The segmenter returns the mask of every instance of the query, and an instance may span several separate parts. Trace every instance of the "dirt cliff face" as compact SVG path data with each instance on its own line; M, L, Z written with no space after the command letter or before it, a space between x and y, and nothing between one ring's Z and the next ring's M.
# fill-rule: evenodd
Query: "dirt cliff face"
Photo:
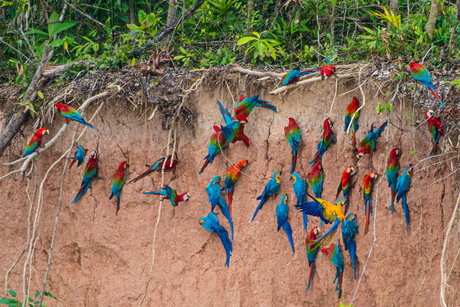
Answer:
M425 125L412 133L412 105L393 104L392 122L378 140L375 152L358 160L343 127L344 111L353 96L363 99L354 82L339 84L333 107L335 79L298 88L281 96L268 96L269 89L257 81L245 88L247 96L258 94L278 107L278 113L257 107L244 130L252 142L248 149L240 142L229 146L199 175L213 126L223 123L216 104L218 98L230 110L235 104L227 89L204 85L185 102L198 114L195 130L177 129L177 152L180 162L175 173L165 173L165 181L180 193L189 192L192 199L173 208L167 200L162 205L155 245L155 264L143 306L338 306L339 301L349 304L356 292L354 306L435 306L439 303L440 280L439 266L444 237L456 200L455 175L430 185L451 172L449 164L442 163L413 174L408 199L411 223L407 234L401 204L396 204L394 215L390 214L390 190L384 176L387 152L396 147L401 148L401 168L425 158L431 148L431 138ZM168 132L161 130L161 116L150 121L116 101L107 101L95 123L101 132L87 131L79 143L93 151L98 143L101 177L75 205L71 203L81 184L83 167L71 169L65 176L61 210L47 288L61 301L48 301L48 306L137 306L144 293L152 261L152 245L158 213L159 197L141 193L160 189L162 174L156 173L136 183L124 185L121 197L121 208L117 216L115 201L109 200L112 177L121 161L125 160L119 146L130 156L127 183L166 152ZM338 300L334 282L335 268L326 256L319 253L311 290L306 291L309 270L304 245L306 235L300 213L294 208L295 198L289 176L291 152L282 128L288 124L288 117L294 117L302 129L302 140L296 171L305 179L322 132L323 120L329 116L333 121L337 143L328 149L322 160L325 175L323 197L333 203L342 171L352 165L358 173L354 178L349 211L357 214L359 233L356 237L358 279L354 279L349 254L342 248L345 266L342 298ZM211 211L204 188L214 176L224 177L229 165L244 159L250 160L236 186L232 207L234 227L233 253L229 268L225 267L225 252L217 235L204 230L197 220ZM0 181L2 220L0 224L0 271L3 277L27 242L27 217L30 204L25 191L28 182L9 179ZM32 265L30 293L41 290L54 226L64 162L62 160L49 174L43 189L44 202ZM275 170L282 170L280 193L288 193L295 250L293 255L284 231L277 232L275 210L281 196L270 199L259 212L253 223L250 220L258 203L257 198ZM378 95L371 89L366 89L366 104L359 119L358 141L364 137L372 124L379 125L388 118L388 114L376 114L377 102L386 103L390 98ZM72 122L65 134L51 149L38 156L39 186L48 168L70 147L74 128L83 128ZM362 178L373 170L379 174L373 194L374 213L368 234L364 235L364 200L362 194ZM24 257L10 274L9 287L21 294ZM448 283L455 289L460 288L460 268L455 265ZM48 128L52 137L64 123L58 116ZM459 245L458 237L447 254L451 264ZM445 160L438 157L418 165L416 169ZM424 111L416 108L414 120L423 120ZM319 218L311 218L307 228L319 226ZM228 221L218 212L220 223L229 230ZM452 306L460 304L456 294L448 299ZM94 106L86 112L86 119L96 110ZM33 193L33 171L28 192ZM341 236L340 229L332 241L336 243ZM373 227L376 241L368 260L369 251L374 241ZM8 167L2 166L2 175L8 171ZM13 159L3 156L2 163ZM367 261L358 289L358 281ZM235 101L237 89L232 87ZM29 126L24 134L32 134ZM322 233L331 227L325 224ZM2 277L0 287L5 287Z

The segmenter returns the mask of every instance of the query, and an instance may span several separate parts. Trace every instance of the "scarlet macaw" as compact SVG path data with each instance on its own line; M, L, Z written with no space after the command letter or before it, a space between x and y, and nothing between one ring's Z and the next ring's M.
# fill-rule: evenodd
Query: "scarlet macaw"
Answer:
M228 268L230 258L233 251L232 243L230 239L227 231L224 227L219 224L217 216L213 213L208 213L207 217L203 217L199 219L199 223L208 231L216 233L219 237L224 247L226 254L226 260L225 264Z
M444 131L441 123L441 119L433 116L435 112L431 110L427 110L426 113L426 117L428 124L428 128L433 138L434 144L431 151L428 156L429 157L431 156L435 149L440 139L440 137L444 135Z
M331 243L330 248L323 248L321 251L327 255L332 262L336 267L336 273L335 277L334 282L338 279L335 291L336 290L338 289L338 298L342 297L341 296L342 290L342 285L344 266L342 254L340 252L339 248L336 244L332 244Z
M261 107L272 110L276 113L277 113L277 111L276 107L270 104L266 101L259 99L259 95L254 96L249 98L245 98L241 101L235 106L235 111L236 119L240 122L242 122L247 123L248 121L247 117L249 117L249 116L255 107ZM241 99L242 94L239 98Z
M358 159L366 154L373 152L375 148L375 143L376 141L384 130L388 123L388 120L382 124L378 129L374 131L373 128L373 123L369 132L361 142L361 148L357 153L357 157Z
M396 187L397 199L397 203L401 198L402 200L402 205L404 212L405 215L406 229L408 233L408 225L410 221L409 212L407 202L406 194L411 184L411 174L410 174L413 168L412 164L410 164L410 165L406 167L403 173L399 176Z
M123 161L119 166L117 172L114 174L112 182L112 186L111 195L109 199L112 199L115 195L117 203L116 216L118 212L120 207L120 196L121 190L126 180L125 171L125 170L128 166L127 162Z
M386 171L385 172L387 181L391 190L391 214L393 214L393 208L394 210L393 204L396 193L395 192L397 181L399 168L400 168L399 158L400 154L399 148L395 148L391 150L387 163Z
M228 194L230 215L232 215L232 200L234 192L234 186L236 182L237 182L241 175L241 169L246 166L247 166L248 162L248 160L242 160L235 165L231 165L227 172L225 177L224 186L223 190Z
M354 275L356 280L356 243L354 237L358 231L358 227L356 221L356 214L350 213L345 220L342 227L342 236L345 246L345 250L349 252L353 267Z
M276 208L276 213L277 221L278 225L277 230L279 233L280 228L283 227L290 243L293 253L295 252L294 248L294 244L292 236L292 229L290 224L287 220L289 211L289 208L287 202L287 196L288 195L284 194L281 197L281 201Z
M292 148L292 158L291 169L290 173L292 174L295 170L296 163L298 151L298 149L301 137L301 131L299 126L293 118L289 118L289 122L288 126L284 127L284 130L286 138L289 144Z
M143 194L154 195L161 195L160 201L161 200L162 201L165 199L169 199L171 203L172 206L177 207L178 203L184 201L188 201L190 197L191 197L189 193L178 194L175 189L171 188L169 185L165 184L162 185L162 190L154 192L143 192Z
M328 148L331 144L331 143L335 143L332 129L333 123L328 117L324 122L323 125L323 132L322 137L320 142L317 146L317 151L313 160L309 162L310 164L318 162L318 161L324 154Z
M372 172L370 173L364 177L363 182L363 193L365 200L365 215L366 219L365 224L364 233L367 233L368 229L369 219L369 215L372 215L372 196L373 182L377 177L378 176L376 172Z
M346 199L346 203L344 213L345 215L347 212L349 204L350 205L349 201L349 197L350 189L354 187L353 186L351 180L352 174L354 170L352 166L350 166L343 172L340 183L339 184L337 190L336 198L337 198L341 191L342 192L345 199Z
M320 71L322 79L322 80L327 79L327 78L332 76L332 75L336 76L335 73L335 65L333 64L328 64L320 67Z
M154 172L161 172L164 164L164 169L165 172L170 172L175 170L179 160L173 159L171 166L171 162L172 156L170 155L167 156L163 156L153 164L151 165L147 165L145 166L149 168L146 171L132 180L128 183L136 182ZM166 163L165 166L164 163L165 163L165 159L166 159Z
M269 182L268 182L264 188L262 195L256 199L261 201L256 209L251 221L252 222L260 209L261 209L265 202L272 196L277 194L280 188L280 184L279 175L281 175L281 171L275 171L272 178Z
M359 109L359 102L357 98L353 96L352 102L348 105L346 109L344 123L345 121L344 128L345 133L348 129L352 136L353 142L352 141L352 146L356 146L356 138L355 133L358 131L359 127L357 121L360 115L360 111L356 111Z
M65 118L66 122L69 123L71 119L82 124L88 127L98 130L97 128L93 126L83 119L81 115L72 107L61 103L56 103L55 107Z
M72 203L76 203L79 199L82 196L86 194L87 190L91 187L92 183L92 179L97 178L98 166L97 155L96 151L92 151L92 152L88 161L86 165L82 182L81 187L78 193L72 202Z
M415 80L420 82L424 85L432 92L439 102L442 107L445 108L445 106L442 102L440 98L435 91L436 87L433 85L431 77L427 69L421 64L413 62L410 62L409 65L411 73Z
M39 148L40 148L42 142L42 138L45 134L49 134L49 132L47 128L42 128L35 131L33 136L27 145L26 145L23 157L26 157L34 152Z

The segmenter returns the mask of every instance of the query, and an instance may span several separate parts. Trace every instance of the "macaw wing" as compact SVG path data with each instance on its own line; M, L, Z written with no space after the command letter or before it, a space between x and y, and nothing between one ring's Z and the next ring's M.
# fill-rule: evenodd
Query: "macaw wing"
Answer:
M338 228L341 223L340 219L336 218L330 230L321 237L315 240L310 240L310 243L306 246L312 246L313 248L317 248L321 246L326 246L331 240L337 231ZM343 263L342 266L343 268Z
M226 109L224 108L220 101L217 100L218 106L219 106L219 110L223 118L226 125L233 123L231 113Z
M227 204L220 194L220 192L219 191L218 203L222 213L227 219L230 225L232 236L232 241L234 232L233 223L229 209L228 205Z
M323 205L316 201L308 201L310 202L306 202L295 204L295 208L296 208L300 211L307 214L308 215L319 217L327 224L331 222L324 218L323 213L323 209L324 211Z
M282 84L285 85L289 84L289 83L293 78L297 77L300 72L299 70L293 70L285 74L281 81Z
M341 272L342 272L344 267L343 258L337 246L338 245L335 245L332 258L331 259L332 263L337 267L338 267Z
M219 237L222 243L226 253L226 260L225 264L228 268L229 264L230 258L233 251L232 243L230 239L227 230L222 226L217 224L216 231L215 231Z

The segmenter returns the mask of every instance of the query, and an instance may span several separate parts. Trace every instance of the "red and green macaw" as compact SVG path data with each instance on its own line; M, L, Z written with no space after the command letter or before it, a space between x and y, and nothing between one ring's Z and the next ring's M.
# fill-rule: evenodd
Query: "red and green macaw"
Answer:
M307 179L312 190L316 198L321 198L322 196L323 174L321 162L317 162L313 167L311 171L307 174Z
M393 206L394 199L396 194L395 192L400 165L399 160L400 152L399 148L395 148L391 150L387 163L386 171L385 172L387 181L391 190L391 214L393 214L394 207Z
M373 123L369 132L361 142L361 147L359 151L357 153L357 157L358 159L365 155L374 151L377 138L379 138L381 134L384 130L388 123L388 119L376 130L374 131Z
M88 150L89 149L85 149L83 146L76 144L77 149L74 154L74 156L69 159L71 159L73 160L70 165L69 167L69 171L77 160L78 162L77 167L79 167L84 163L86 154Z
M333 64L328 64L320 67L320 71L322 79L322 80L327 79L327 78L332 76L333 74L335 77L335 65Z
M365 200L365 216L366 216L364 232L366 234L368 230L369 220L369 215L372 215L372 193L374 181L377 177L378 176L376 172L372 172L370 173L364 177L363 182L363 193Z
M405 215L406 229L408 233L408 225L410 222L409 212L407 202L406 194L410 187L411 183L411 174L413 167L412 163L410 165L406 167L403 173L399 176L396 187L397 199L397 203L401 198L402 200L402 205L404 212Z
M356 214L350 213L345 220L342 226L342 236L345 246L345 250L349 252L353 267L354 276L356 280L356 243L354 239L355 236L358 231L358 227L356 221Z
M235 165L231 165L228 170L225 177L224 186L223 190L228 194L230 215L232 215L232 200L234 192L234 186L236 182L237 182L241 175L241 169L248 165L248 160L242 160Z
M261 200L257 208L256 209L251 221L252 222L260 209L261 209L264 204L270 197L275 195L275 198L280 188L280 181L279 176L281 175L281 171L276 170L278 171L275 171L272 178L266 185L261 196L257 197L257 200Z
M266 101L259 99L259 95L254 96L249 98L244 98L241 94L240 96L240 100L242 96L244 99L238 103L235 107L235 111L236 119L240 122L248 123L246 122L248 122L247 116L248 118L249 116L255 107L261 107L272 110L276 113L277 113L277 111L276 107L270 104Z
M310 232L306 238L305 242L306 252L309 263L310 270L307 288L308 291L310 288L316 264L316 260L318 251L319 250L316 242L317 238L317 236L320 232L320 229L318 227L314 227Z
M154 192L143 192L143 194L156 195L161 195L160 201L161 200L162 201L165 199L169 199L171 203L172 206L176 207L179 203L180 202L184 201L188 201L190 197L191 197L189 193L178 194L175 189L171 188L169 185L165 184L162 185L162 190Z
M83 119L81 115L72 107L61 103L56 103L55 107L65 118L66 122L69 123L71 119L82 124L88 127L98 130L97 128L93 126Z
M290 173L292 174L295 170L299 144L301 139L301 131L299 126L294 119L290 117L288 126L284 127L284 130L286 138L289 144L292 148L292 158L291 169Z
M163 168L163 164L165 163L165 159L166 159L166 163L164 166L164 171L167 172L171 172L175 170L178 163L178 160L174 159L173 160L171 155L167 155L169 156L164 156L162 157L153 164L151 165L147 165L145 166L149 168L146 171L132 180L128 183L136 182L154 172L161 172ZM171 159L172 161L172 166L171 163Z
M300 77L304 75L307 75L319 69L319 67L315 66L312 68L301 70L300 67L296 67L295 69L290 71L284 75L281 81L282 85L287 86L285 85L292 84L298 82Z
M227 219L231 227L232 239L233 241L233 236L234 232L233 223L229 208L227 204L223 198L221 194L221 189L219 184L221 179L220 175L215 177L211 179L210 183L206 187L206 191L209 197L208 200L212 207L211 211L212 213L218 204L223 214Z
M338 246L335 244L331 243L330 248L324 248L320 251L324 253L325 253L332 262L336 267L336 273L335 278L333 282L337 280L337 284L335 290L338 290L338 298L341 298L342 288L343 275L344 267L343 258Z
M300 177L298 173L292 173L290 179L291 180L293 180L293 188L297 199L297 203L307 202L306 195L306 184L305 180ZM303 221L304 229L308 232L307 228L308 216L306 213L303 213Z
M221 127L222 132L225 138L228 143L234 143L238 141L243 141L246 146L249 147L249 139L244 133L244 125L247 123L244 121L233 121L230 112L224 108L220 101L217 100L220 112L224 120L226 125Z
M112 181L111 195L109 199L112 199L115 195L117 203L116 216L118 212L120 207L120 196L121 190L126 180L125 171L125 170L128 166L127 162L123 161L119 166L118 169L114 175Z
M351 180L352 174L354 170L352 166L351 166L344 170L344 171L342 175L341 180L338 186L337 191L336 197L337 199L339 195L341 191L342 192L344 197L346 200L344 214L347 214L348 207L350 203L349 202L349 197L350 189L354 187L353 186Z
M23 157L26 157L34 152L39 148L40 148L42 142L42 138L45 134L49 134L49 132L47 128L42 128L35 131L33 136L27 145L26 145Z
M413 62L410 62L409 65L411 73L415 80L422 83L424 85L432 92L439 102L442 107L445 108L445 106L442 102L440 98L435 91L436 87L433 85L431 77L427 69L421 64Z
M288 200L287 194L282 194L280 204L277 205L276 209L277 225L278 223L277 232L278 230L278 233L282 226L283 227L290 243L293 253L295 252L293 239L292 236L292 229L290 224L287 220L289 211L289 208L287 202L287 198Z
M318 161L324 154L328 148L332 143L335 143L334 139L334 135L332 130L333 122L328 118L324 121L323 126L323 132L322 137L320 142L317 146L317 151L313 160L309 162L310 164L318 162Z
M230 239L227 231L224 227L219 224L217 216L213 213L209 212L207 216L199 219L199 224L203 226L208 231L216 233L219 237L224 247L226 254L226 261L225 266L229 267L229 262L231 255L233 251L232 243Z
M426 113L426 117L428 124L428 128L433 138L434 144L431 151L428 156L429 157L432 155L440 139L440 137L444 135L444 131L441 123L441 119L433 116L435 111L431 110L427 110Z
M199 174L201 174L209 163L213 164L212 163L217 154L223 149L226 144L227 146L227 142L221 130L218 126L213 126L213 128L215 132L211 137L208 146L208 155L204 158L205 161L202 167L199 172Z
M72 202L73 203L77 203L80 197L86 194L88 189L91 187L93 179L97 178L98 166L97 154L96 151L92 151L89 159L86 165L82 182L81 187L78 193Z
M357 98L353 97L352 101L347 107L345 112L344 129L345 133L349 128L349 132L351 133L353 141L352 146L356 146L356 138L355 133L358 131L359 127L357 121L360 115L360 111L356 111L359 109L359 102Z

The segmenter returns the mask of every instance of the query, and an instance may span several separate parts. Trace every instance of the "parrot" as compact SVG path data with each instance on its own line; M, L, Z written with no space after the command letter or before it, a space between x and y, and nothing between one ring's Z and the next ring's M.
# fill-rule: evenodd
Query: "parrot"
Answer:
M399 160L400 152L399 148L395 148L391 150L387 163L386 171L385 172L387 181L391 190L391 214L393 214L393 208L394 210L393 204L396 193L395 192L400 165Z
M342 283L344 266L342 254L340 252L339 248L340 247L335 244L331 243L330 248L324 248L320 251L324 253L325 253L336 267L336 273L335 278L333 282L335 283L335 282L338 277L336 288L335 290L339 289L338 290L338 298L342 297L341 296L342 290Z
M335 77L335 68L334 64L328 64L320 67L320 71L322 79L322 80L326 79L334 74Z
M200 168L199 174L201 174L209 163L213 164L212 163L217 154L222 150L227 143L227 142L222 132L218 126L213 126L215 133L211 136L208 147L208 155L204 158L205 161L201 169Z
M444 131L441 123L441 119L433 116L435 112L431 110L427 110L426 113L426 117L428 124L428 128L433 138L434 142L432 149L427 158L431 156L433 153L439 141L440 137L444 135Z
M65 118L66 122L69 123L71 119L82 124L88 127L95 129L99 131L97 128L90 124L82 118L82 117L73 107L60 103L56 103L55 107Z
M354 237L358 231L358 227L356 221L356 214L350 213L345 220L342 226L342 236L345 246L345 250L349 252L353 267L354 276L356 280L356 242L354 239Z
M401 198L402 200L402 206L404 211L405 217L406 227L407 233L408 231L408 224L410 223L409 210L408 208L406 194L411 184L411 174L413 167L412 163L410 165L406 167L404 171L399 177L396 185L397 201L398 203Z
M269 198L270 197L277 194L280 188L280 183L279 176L281 175L281 171L276 170L278 171L275 171L272 178L266 185L261 196L257 197L257 200L260 200L260 202L251 220L251 222L253 221L258 212Z
M79 167L84 163L86 154L88 150L89 149L85 149L83 146L76 144L77 149L74 154L74 156L69 159L71 159L73 160L70 165L69 167L69 171L77 160L78 162L77 167Z
M248 121L247 117L249 116L255 107L261 107L269 109L277 113L277 108L266 101L259 99L259 95L258 95L248 98L243 97L241 94L240 99L241 100L242 96L244 99L238 103L235 107L235 112L236 118L239 122L243 122L247 123Z
M316 260L318 251L316 243L310 244L313 242L317 239L317 235L320 233L320 229L318 227L314 227L310 232L305 241L307 257L309 262L310 271L309 276L307 288L307 290L309 290L314 273Z
M232 243L230 239L227 231L224 227L219 224L217 216L213 213L209 212L207 216L199 219L199 224L203 226L208 231L217 233L224 247L226 254L226 261L225 266L229 267L229 263L231 255L233 251Z
M310 74L316 70L320 69L319 67L315 66L312 68L301 70L300 67L297 67L285 74L282 79L281 82L284 86L298 82L301 76Z
M317 162L313 167L311 171L307 175L307 179L312 190L316 198L321 198L322 196L323 175L323 169L321 163L322 162Z
M26 145L23 157L26 157L34 152L39 148L40 148L42 142L42 138L45 134L49 134L49 132L47 128L42 128L35 131L33 136L27 145Z
M331 144L331 143L335 143L334 139L334 135L332 130L333 122L328 118L324 121L323 126L323 132L322 137L320 142L317 146L317 151L313 160L309 162L310 164L318 162L318 161L324 154L328 148Z
M350 128L349 132L353 135L352 136L353 141L351 145L354 146L356 145L356 138L355 133L358 131L359 127L357 121L360 115L360 111L356 111L359 109L359 102L357 98L353 97L352 101L347 107L345 113L344 126L344 130L345 132Z
M118 169L114 175L112 181L112 191L111 195L109 199L112 199L115 195L117 203L116 216L120 208L120 196L121 190L126 180L125 171L125 170L128 166L127 162L125 161L124 161L119 165Z
M368 230L369 220L369 215L372 215L372 196L371 196L373 188L373 182L377 177L378 176L376 172L372 172L370 173L364 177L363 182L363 193L365 200L365 216L366 216L364 232L366 234Z
M248 160L242 160L235 165L231 165L228 170L225 177L224 186L223 190L228 194L230 215L232 215L232 200L234 192L234 186L236 182L237 182L241 175L241 169L246 166L247 166L248 162Z
M82 182L81 187L78 193L72 202L73 203L77 203L80 197L86 194L87 190L91 187L93 178L97 178L98 166L97 154L96 151L92 151L89 159L86 165Z
M299 144L301 139L301 131L299 126L293 118L289 118L289 122L288 126L284 127L284 130L286 138L289 144L292 148L292 158L291 169L290 173L292 174L295 170Z
M280 204L277 205L276 209L277 225L278 223L277 232L278 230L278 233L282 226L283 227L290 243L293 253L295 253L294 246L294 244L292 236L292 229L290 224L287 220L289 209L287 202L288 196L287 198L287 194L282 194Z
M213 177L210 182L206 187L206 191L209 197L209 201L212 207L211 211L212 213L218 204L223 214L227 219L231 227L232 241L234 232L233 223L228 206L221 194L221 189L219 183L222 177L218 176Z
M292 173L290 179L291 180L293 180L293 188L297 199L297 203L303 203L307 201L306 198L306 183L304 179L300 178L299 174L297 173ZM307 228L308 216L306 213L303 213L303 221L304 229L308 232Z
M239 102L241 102L245 99L247 98L242 94L244 91L240 90Z
M172 188L168 185L167 184L163 184L162 186L162 190L154 192L143 192L143 194L154 195L161 195L160 201L161 200L162 201L165 199L169 199L171 203L172 206L176 207L179 203L180 202L184 201L188 201L190 197L191 197L189 193L177 194L176 190Z
M234 143L238 141L243 141L248 148L250 144L249 139L244 133L244 125L247 123L244 121L233 121L230 112L224 108L220 101L217 100L220 112L223 118L226 125L225 126L221 126L221 130L225 138L228 143Z
M175 170L176 166L179 162L178 160L174 159L172 161L172 166L171 163L171 159L172 159L171 155L167 155L162 157L153 164L151 165L144 165L149 168L143 173L132 180L128 183L136 182L154 172L161 172L163 168L163 164L165 163L165 159L166 159L166 163L164 166L164 171L166 172L170 172Z
M388 120L382 124L378 129L374 131L373 128L373 123L369 132L361 142L361 147L357 153L357 157L358 159L365 155L365 154L373 152L375 148L375 143L377 139L381 134L384 130L388 123Z
M436 87L433 85L431 77L427 69L421 64L413 62L410 62L409 65L411 73L411 74L416 81L420 82L426 86L426 88L430 90L434 95L439 102L442 107L445 108L445 106L442 102L440 98L435 91Z
M347 201L344 210L344 214L346 214L348 209L349 204L349 197L350 189L354 187L353 186L351 180L352 174L354 170L352 166L350 166L343 172L340 183L339 184L337 190L336 199L339 195L341 191L342 192L344 197Z

